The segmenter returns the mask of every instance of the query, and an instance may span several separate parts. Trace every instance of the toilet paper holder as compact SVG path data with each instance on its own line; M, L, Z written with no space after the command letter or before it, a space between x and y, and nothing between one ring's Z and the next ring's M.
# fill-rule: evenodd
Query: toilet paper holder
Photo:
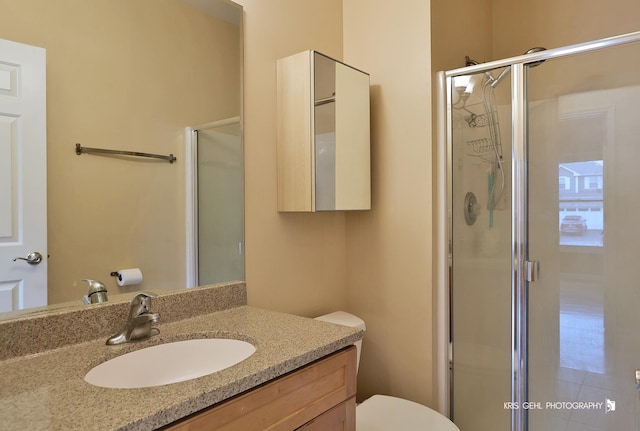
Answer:
M117 278L117 284L120 286L126 286L131 285L138 284L142 283L143 279L143 274L139 268L130 268L128 269L121 269L117 271L111 271L110 275Z

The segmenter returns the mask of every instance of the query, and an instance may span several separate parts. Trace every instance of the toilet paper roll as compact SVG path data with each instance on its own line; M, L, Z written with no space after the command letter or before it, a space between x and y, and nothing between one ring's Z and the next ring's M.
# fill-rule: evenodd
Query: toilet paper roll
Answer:
M117 272L117 284L120 286L125 286L129 285L140 284L143 280L143 276L141 270L138 268L132 268L128 269L122 269Z

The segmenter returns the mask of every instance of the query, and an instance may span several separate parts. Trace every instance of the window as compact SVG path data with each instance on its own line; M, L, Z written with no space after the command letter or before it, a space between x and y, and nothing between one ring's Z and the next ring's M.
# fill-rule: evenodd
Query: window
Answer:
M603 180L602 176L585 176L584 179L584 188L587 190L601 190L603 187Z
M565 246L588 246L603 247L604 212L603 179L604 168L602 160L592 160L590 161L566 162L559 165L558 181L559 187L559 229L560 233L559 244Z

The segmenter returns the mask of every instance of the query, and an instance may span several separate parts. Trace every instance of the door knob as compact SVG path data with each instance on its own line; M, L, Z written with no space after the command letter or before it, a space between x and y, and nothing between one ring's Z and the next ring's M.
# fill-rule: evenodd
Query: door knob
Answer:
M18 260L24 260L28 263L32 265L34 265L39 264L42 260L42 255L38 252L32 252L28 254L26 258L21 257L17 257L13 259L14 262Z

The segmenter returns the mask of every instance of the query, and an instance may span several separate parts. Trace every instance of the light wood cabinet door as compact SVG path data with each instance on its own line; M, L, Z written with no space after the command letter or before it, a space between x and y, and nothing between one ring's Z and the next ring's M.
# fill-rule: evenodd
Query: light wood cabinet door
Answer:
M336 429L354 431L355 427L356 359L356 348L351 346L286 375L202 411L164 428L173 431L201 431L208 430L231 431L292 431L304 426L309 426L304 430ZM317 427L324 423L335 428L325 428ZM327 411L332 413L323 416ZM317 425L312 424L317 419ZM346 424L340 428L340 423Z
M355 396L328 411L298 429L300 431L351 431L355 430Z

